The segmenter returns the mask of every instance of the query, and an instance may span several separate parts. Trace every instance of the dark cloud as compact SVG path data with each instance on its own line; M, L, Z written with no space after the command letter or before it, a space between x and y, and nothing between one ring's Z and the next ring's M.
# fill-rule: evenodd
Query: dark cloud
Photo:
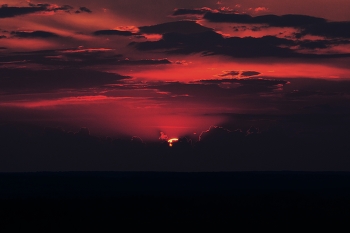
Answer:
M18 38L55 38L60 37L60 36L54 33L45 31L35 31L31 32L21 31L13 31L12 30L11 35Z
M131 32L131 31L112 30L98 30L93 33L93 35L98 36L128 36L139 35L139 34Z
M280 16L274 15L265 15L253 17L247 14L233 14L218 12L208 12L204 14L204 18L209 21L214 22L227 22L247 24L267 24L268 26L281 27L293 27L301 29L300 35L314 35L327 37L332 38L350 38L350 21L340 22L330 22L325 19L311 16L303 15L292 15L294 14ZM255 28L258 30L260 28Z
M199 15L201 16L207 13L217 13L219 12L225 14L230 14L237 13L237 11L229 7L223 7L216 9L212 9L207 7L203 7L201 8L196 8L192 9L186 8L176 8L173 13L172 15L175 16L194 15Z
M306 40L298 43L301 48L314 49L324 49L329 47L330 46L330 42L329 41L321 40L312 41L310 40Z
M45 12L68 11L74 8L68 5L65 5L57 7L58 6L47 4L35 4L29 3L29 7L11 7L6 4L1 6L0 11L0 18L6 18L35 13L41 12Z
M108 84L112 84L129 77L116 74L92 70L78 69L61 69L45 70L15 69L1 68L0 87L1 91L12 93L35 92L41 92L51 90L56 90L68 88L85 88L102 86Z
M38 4L36 5L41 5L46 6L49 10L50 11L55 11L53 12L60 11L64 11L68 13L70 13L70 10L72 10L75 8L69 5L63 5L58 7L50 5L51 4Z
M210 31L212 31L212 29L198 24L194 21L175 21L177 22L172 22L159 24L150 26L145 26L139 27L140 33L151 34L156 34L175 33L181 33L185 34L198 33Z
M271 26L284 27L301 27L305 26L312 25L322 24L327 22L326 19L311 16L303 15L295 15L289 14L291 15L284 15L280 16L272 15L268 15L258 16L253 18L254 23L260 23L267 24Z
M5 36L5 35L0 35L0 39L8 38Z
M175 9L172 15L174 16L187 15L203 15L211 10L212 9L207 8L193 9L187 9L181 8L179 9Z
M59 7L55 7L51 10L56 11L64 11L69 13L70 11L70 10L74 9L72 6L68 5L63 5ZM47 3L48 7L50 7L49 3L48 5Z
M254 71L243 71L241 74L241 76L252 77L250 76L255 76L261 74L260 72Z
M332 38L334 39L315 40L304 40L306 39L296 40L295 43L300 47L298 48L305 49L315 50L318 49L325 49L330 48L334 46L341 45L345 45L350 44L350 40L349 40L342 38ZM300 39L302 37L301 33L297 33L296 36L296 38Z
M172 53L182 53L184 54L197 53L201 52L208 55L219 54L228 55L234 57L262 57L266 56L277 57L292 57L297 55L294 51L286 47L280 47L283 46L290 46L295 44L295 42L291 40L269 36L265 36L261 38L246 37L242 38L237 37L225 38L220 34L213 31L207 31L205 32L188 34L172 33L163 34L162 40L157 41L135 42L130 44L141 50L151 50L162 49Z
M127 65L150 65L171 64L171 62L167 59L150 59L132 60L127 59L123 60L119 60L114 64Z
M80 12L92 13L92 11L86 7L81 7L79 8Z
M267 24L271 26L282 27L301 27L311 25L323 24L327 22L325 19L304 15L284 15L280 16L274 15L265 15L253 17L247 14L234 14L236 13L231 14L218 12L207 12L204 16L205 19L212 22L230 22L234 23L253 24Z
M186 54L198 52L209 51L216 47L217 44L222 44L224 41L222 35L212 31L206 31L204 32L187 34L177 33L167 33L163 34L162 39L158 41L150 41L135 43L131 43L131 45L136 45L136 48L140 50L168 49L176 53L184 53Z
M0 50L4 50L8 48L5 47L0 47Z
M46 8L50 6L50 4L44 3L35 4L30 2L28 2L28 5L32 7L45 7Z
M45 50L26 52L20 52L8 54L6 56L0 57L0 63L8 63L21 61L25 61L25 63L33 63L55 67L59 66L59 67L71 69L95 66L99 65L162 65L171 64L172 62L167 59L138 59L136 60L125 58L124 59L122 54L117 54L114 50L110 49L97 49L71 48L73 49L49 50Z
M304 27L301 32L301 35L305 35L309 34L314 35L327 37L332 38L350 38L350 22L326 22L328 23L315 24Z
M157 41L135 42L129 44L140 50L164 50L169 53L189 54L194 53L201 53L205 55L213 55L217 54L226 55L234 57L246 58L251 57L287 57L319 58L344 57L349 57L350 54L346 53L342 54L337 52L324 54L300 53L298 52L297 45L301 48L326 48L336 44L350 43L348 41L330 40L308 41L287 39L274 36L264 36L259 38L249 37L232 37L226 38L216 32L210 30L208 31L193 33L186 33L172 32L164 33L161 40ZM172 30L169 27L167 31Z
M0 18L15 17L15 16L29 14L39 12L47 11L47 8L42 6L21 7L11 7L5 6L3 5L0 9Z

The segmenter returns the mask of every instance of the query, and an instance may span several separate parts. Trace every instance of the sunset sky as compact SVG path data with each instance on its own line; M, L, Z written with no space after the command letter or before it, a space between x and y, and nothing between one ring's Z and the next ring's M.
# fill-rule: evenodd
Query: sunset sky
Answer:
M275 126L295 129L295 125L285 124L283 119L296 115L329 113L344 116L350 113L350 0L295 0L291 1L263 0L168 0L164 1L156 0L50 0L40 1L0 0L0 124L28 124L47 127L61 127L67 130L75 130L86 126L94 136L126 137L137 136L146 141L158 140L161 132L169 138L189 137L198 138L202 131L208 130L212 126L220 126L232 130L239 128L246 131L251 125L263 130ZM317 130L333 130L322 124ZM310 125L302 125L304 131Z

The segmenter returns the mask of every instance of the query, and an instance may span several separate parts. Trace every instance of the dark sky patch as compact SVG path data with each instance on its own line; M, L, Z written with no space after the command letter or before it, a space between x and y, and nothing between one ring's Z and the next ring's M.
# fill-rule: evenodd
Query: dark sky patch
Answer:
M203 15L209 11L212 10L207 8L191 9L187 9L181 8L179 9L175 9L172 15L174 16L191 15Z
M44 12L51 12L62 11L69 12L69 11L74 8L68 5L58 6L58 7L53 5L47 4L35 4L29 3L29 7L15 7L9 6L6 4L1 6L0 9L0 18L8 18L23 15L35 13Z
M21 31L12 31L11 34L13 37L22 38L56 38L60 37L60 36L54 33L45 31L35 31L31 32Z
M301 35L309 35L307 34L313 35L322 36L330 38L350 38L350 22L348 21L346 22L329 22L321 24L315 24L304 27L301 31Z
M5 18L28 14L40 12L47 11L47 7L41 6L22 7L13 7L5 6L3 5L0 9L0 18Z
M165 58L161 59L133 59L123 58L123 55L117 53L113 49L108 50L102 49L79 49L73 48L75 49L46 50L27 52L20 52L9 54L4 57L0 57L0 64L5 63L23 61L27 63L33 63L53 67L59 66L71 69L95 66L98 65L120 65L118 66L127 65L146 65L163 65L172 64L172 62Z
M134 33L130 31L113 30L98 30L93 33L93 35L98 36L128 36L139 35L136 33Z

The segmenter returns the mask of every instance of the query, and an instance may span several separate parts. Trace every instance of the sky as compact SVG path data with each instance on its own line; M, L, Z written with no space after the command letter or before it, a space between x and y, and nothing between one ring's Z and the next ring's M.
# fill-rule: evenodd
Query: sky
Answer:
M91 135L130 138L135 135L145 141L186 137L198 142L202 134L218 127L232 131L239 129L247 132L253 125L261 131L279 128L293 133L308 132L336 133L339 128L348 129L350 106L349 102L350 86L350 2L346 0L297 0L289 1L265 0L227 1L197 0L143 0L48 0L44 1L0 0L0 125L12 125L28 124L40 127L60 127L66 130L78 131L82 127L87 127ZM322 125L308 124L303 120L289 121L294 116L325 116L341 117L342 126L335 125L333 118Z

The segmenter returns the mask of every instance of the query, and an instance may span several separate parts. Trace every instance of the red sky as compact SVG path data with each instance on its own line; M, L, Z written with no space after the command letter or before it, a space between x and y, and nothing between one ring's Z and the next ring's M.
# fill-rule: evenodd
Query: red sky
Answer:
M147 140L157 140L160 132L165 132L170 138L197 134L213 125L237 125L228 114L277 114L315 113L327 111L323 106L331 106L333 113L348 112L350 61L350 2L345 0L243 1L187 1L171 1L103 0L99 1L85 0L10 1L0 0L0 110L0 123L23 122L54 127L59 126L69 129L88 127L92 134L113 136L136 135Z

